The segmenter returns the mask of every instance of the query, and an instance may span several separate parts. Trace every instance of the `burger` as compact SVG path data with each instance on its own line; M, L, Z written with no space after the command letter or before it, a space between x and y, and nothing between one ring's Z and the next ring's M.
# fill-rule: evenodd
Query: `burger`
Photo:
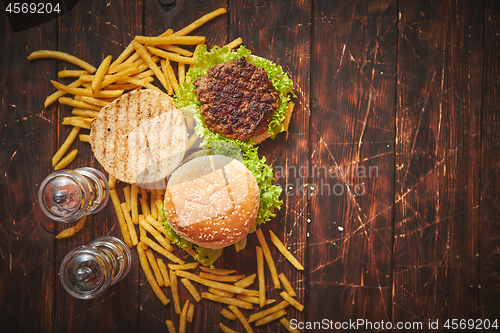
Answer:
M203 264L210 265L220 256L224 247L234 244L237 250L244 248L247 234L256 230L257 226L272 219L283 202L279 199L282 188L275 184L272 169L266 162L265 157L259 157L257 144L287 129L293 107L291 101L293 82L281 67L269 60L254 56L242 45L235 52L226 47L214 47L209 51L203 46L198 50L194 65L187 74L189 80L181 84L173 102L185 116L193 116L196 122L195 133L203 139L200 147L206 156L196 158L178 168L171 176L168 182L162 214L165 228L170 239L180 247L192 252L195 258Z
M222 248L235 244L242 240L255 225L260 203L260 191L256 180L252 173L239 161L223 155L206 155L191 160L174 171L169 179L165 195L163 213L166 219L166 226L171 234L175 233L174 239L183 247L190 248L190 244L196 244L196 249L205 249L203 254L195 257L201 261L215 259L222 252ZM179 242L181 237L184 242Z

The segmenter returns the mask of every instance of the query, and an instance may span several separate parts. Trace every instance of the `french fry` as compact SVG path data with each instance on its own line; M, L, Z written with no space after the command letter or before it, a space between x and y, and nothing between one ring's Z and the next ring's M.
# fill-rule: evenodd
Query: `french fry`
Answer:
M150 285L157 296L164 305L168 304L170 301L160 288L157 283L152 273L143 247L141 242L137 245L137 249L141 266Z
M280 295L281 297L288 302L298 310L301 312L303 311L304 307L303 305L293 298L285 291L284 291L280 293Z
M83 142L88 142L86 143L90 142L90 135L86 134L79 134L79 140Z
M155 47L149 46L148 45L147 50L154 54L158 55L160 57L164 58L180 63L190 64L194 64L194 59L191 57L185 57L175 53L169 52L157 48Z
M294 103L291 101L290 101L287 108L287 113L286 111L285 117L283 121L283 126L285 131L288 131L289 124L290 122L294 107Z
M231 42L226 45L229 49L233 49L237 47L238 46L243 43L243 41L241 37L239 37L237 38Z
M111 63L112 57L111 55L108 55L101 63L97 69L95 73L95 76L92 82L91 88L93 92L97 92L100 88L101 83Z
M178 45L195 45L201 42L205 42L205 36L184 36L172 37L173 35L165 37L157 37L139 36L135 36L133 43L149 45L175 44ZM137 53L137 47L136 50ZM134 47L135 49L135 44Z
M131 201L130 199L131 205L131 216L133 223L138 224L139 220L138 215L138 209L137 200L138 190L139 190L137 185L133 184L131 186Z
M129 44L116 59L111 65L110 63L109 70L110 70L123 63L123 61L127 59L134 51L133 45L129 43Z
M140 71L136 67L132 67L116 73L109 76L105 78L102 81L98 89L102 89L108 85L113 83L119 80L130 76L136 74Z
M151 57L144 46L134 41L132 41L132 46L133 44L134 48L139 55L148 65L165 89L166 89L166 85L167 85L165 76L163 74Z
M191 303L190 302L189 307L187 314L187 320L190 324L193 320L194 316L194 311L195 307L193 303Z
M223 316L227 319L229 320L233 320L233 321L237 319L238 318L234 315L235 314L225 308L223 308L221 312L222 316Z
M146 216L150 216L151 214L149 206L148 207L147 197L141 197L140 200L141 210L143 215Z
M269 231L271 238L271 240L276 247L295 268L299 270L304 270L304 267L300 263L288 250L275 234L270 230Z
M121 204L122 212L124 216L129 232L131 240L132 245L134 246L138 244L138 239L134 224L133 223L131 219L130 213L128 209L127 204L128 203L124 202L122 203Z
M200 266L200 270L201 270L204 272L217 275L227 275L232 274L236 272L236 270L232 270L216 268L211 268L204 266Z
M144 71L137 74L132 77L134 79L142 79L148 77L150 77L154 75L153 71L150 69L145 71Z
M168 287L170 286L170 281L169 274L167 268L167 267L161 258L158 258L157 261L159 269L163 277L164 283L165 286Z
M55 92L47 97L44 103L44 107L46 108L53 103L66 94L66 92L58 90L58 91ZM75 88L80 86L81 84L81 82L78 78L77 80L66 86L68 87Z
M120 96L124 93L124 90L122 89L118 89L110 90L112 89L108 89L104 90L100 90L96 92L93 93L93 97L98 98L116 98Z
M245 277L244 275L229 275L225 276L207 273L206 272L202 272L198 275L202 278L206 278L205 279L217 281L222 282L233 282L233 283L238 281Z
M174 94L173 89L168 76L167 60L165 59L161 59L160 62L162 71L166 79L167 87L166 86L167 94L172 95Z
M160 45L156 46L167 51L173 52L187 57L191 57L193 56L193 52L190 51L175 45L171 45L167 44L165 45Z
M197 133L193 133L189 139L186 145L185 151L188 151L194 144L199 138L196 134Z
M166 233L166 231L163 226L162 223L155 219L150 215L149 215L145 217L146 221L154 227L161 233ZM170 251L170 252L173 251L173 246L172 248L171 246L166 249Z
M166 320L165 322L168 329L168 332L171 333L176 333L176 330L174 324L171 320Z
M243 294L252 296L256 296L256 291L242 288L231 285L218 282L201 278L197 275L183 270L176 271L178 276L187 278L191 280L206 286L221 290L223 290L239 294ZM257 294L258 296L258 291Z
M253 330L247 320L241 312L236 306L230 305L229 308L235 315L242 324L245 329L247 333L253 333Z
M300 333L300 331L292 327L289 321L284 317L283 316L280 320L281 324L291 333Z
M89 74L86 70L62 70L58 72L58 76L59 78L76 77L80 77L78 76Z
M174 92L177 93L177 92L179 88L178 82L173 69L170 63L169 59L165 59L165 64L166 72L165 76L167 77L170 84Z
M241 280L233 284L238 287L245 288L253 284L256 278L257 274L252 274Z
M111 189L115 189L116 185L116 181L117 181L115 177L113 175L109 174L108 181L108 187Z
M201 297L198 291L190 281L191 280L189 280L185 278L181 278L181 282L186 288L197 302L201 301Z
M177 282L177 276L176 271L172 270L170 270L170 286L171 288L175 311L178 315L179 314L181 313L181 309Z
M68 97L61 97L58 99L60 104L64 104L72 106L78 108L92 110L96 111L100 111L101 108L82 101L78 101Z
M123 190L124 196L127 209L128 212L132 211L131 210L131 186L129 185L125 186L124 185Z
M89 117L94 118L98 116L99 115L99 111L81 109L79 108L75 108L72 110L72 114L76 116Z
M238 333L238 332L228 327L221 323L219 323L219 326L222 332L227 333Z
M265 284L264 265L263 252L261 247L257 246L256 247L257 269L258 273L259 295L259 304L261 308L264 307L265 303L266 296L265 293Z
M165 250L169 252L173 251L173 249L171 245L161 236L159 232L148 223L144 218L140 218L139 220L139 224L156 239ZM148 243L145 244L149 245Z
M54 166L54 170L59 170L64 168L72 162L75 158L78 152L78 150L76 149L74 149L63 158Z
M207 22L222 14L227 13L227 10L224 8L220 8L218 9L213 11L203 16L182 29L171 35L174 36L184 36L201 26ZM173 43L162 43L165 44L175 44Z
M208 299L217 302L235 306L246 309L253 309L253 307L251 303L235 298L231 298L222 296L215 295L207 292L203 292L202 294L202 298Z
M150 265L153 270L153 272L159 287L160 287L164 286L164 282L163 277L160 271L155 257L154 256L153 252L149 249L148 248L145 252Z
M81 98L82 102L83 101L90 104L101 107L107 106L112 103L107 101L98 99L93 97L83 96Z
M116 189L110 189L109 194L113 204L118 220L122 233L124 240L124 241L129 248L132 248L132 243L126 221L122 211L120 200L116 191Z
M92 92L91 91L84 88L80 88L72 87L65 85L57 81L53 80L51 80L51 82L55 88L66 93L72 94L75 95L87 96L91 97L92 96Z
M185 63L183 62L178 62L178 77L179 85L180 85L185 82ZM194 59L193 62L194 64Z
M267 243L264 237L262 230L259 228L255 232L262 248L263 253L269 268L275 289L280 289L280 283L277 272L275 264L270 251Z
M254 304L260 305L260 301L259 297L250 296L244 295L237 295L237 298ZM273 299L266 299L265 304L265 305L269 305L273 303L277 300Z
M187 299L183 307L180 315L179 328L179 333L186 333L187 311L188 312L190 302Z
M192 262L190 263L183 264L181 265L169 264L169 269L178 270L190 270L198 268L199 262Z
M107 75L112 74L128 69L134 67L138 67L133 63L123 63L112 67L111 66L108 68Z
M32 60L42 58L53 58L69 62L74 64L84 69L90 73L94 73L96 70L96 68L90 64L82 60L75 56L68 54L64 52L47 50L39 50L31 53L28 57L29 60Z
M155 194L151 194L150 203L150 207L151 215L154 219L158 219L158 211L156 203L157 197L157 195Z
M160 232L166 234L166 230L165 230L162 222L152 217L152 215L148 215L146 218L146 220Z
M226 291L213 288L209 287L208 290L209 293L220 296L227 297L233 297L234 295L234 293Z
M270 308L254 313L249 316L248 322L250 323L266 316L270 314L281 310L287 307L290 304L286 301L283 301L278 304Z
M256 321L255 324L257 326L261 326L266 324L277 319L282 317L286 315L286 311L284 310L280 310L278 311L273 313Z
M80 131L80 127L74 127L64 142L59 149L54 155L52 159L52 166L55 166L61 159L67 151L78 135L79 131Z
M63 120L62 124L65 125L71 125L75 127L79 127L87 129L90 129L90 124L92 120L92 118L87 118L76 116L74 117L64 117Z
M184 261L173 254L164 249L164 248L147 237L141 236L141 242L142 242L150 247L154 250L168 259L174 262L181 263L179 264L184 263Z
M59 233L55 238L60 239L70 237L74 235L80 231L84 226L87 220L87 215L84 215L77 223L75 226L65 229Z
M140 237L139 237L140 239L147 238L147 233L145 229L139 224L139 233ZM147 247L149 246L143 243L144 250L145 249L149 248ZM143 218L142 215L139 215L139 218Z
M296 297L296 293L293 289L289 281L283 273L282 273L278 276L286 291L290 296L295 297Z

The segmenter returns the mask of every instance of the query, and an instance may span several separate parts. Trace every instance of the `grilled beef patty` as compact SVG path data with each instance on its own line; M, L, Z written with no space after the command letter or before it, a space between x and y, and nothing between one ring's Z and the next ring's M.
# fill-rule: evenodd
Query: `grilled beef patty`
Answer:
M274 112L278 107L279 96L275 91L264 69L249 63L243 58L218 64L210 68L205 76L198 78L193 82L196 87L195 92L200 102L204 103L201 107L201 112L205 117L205 123L210 130L232 139L246 140L264 133Z

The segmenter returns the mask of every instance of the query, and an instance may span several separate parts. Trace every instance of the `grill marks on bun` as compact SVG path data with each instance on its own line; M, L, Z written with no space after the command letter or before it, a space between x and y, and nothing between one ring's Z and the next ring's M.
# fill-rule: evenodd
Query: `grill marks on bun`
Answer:
M219 249L235 243L247 235L251 227L255 224L260 202L260 194L258 185L252 173L239 161L222 155L211 155L196 158L183 165L172 174L168 182L164 203L166 216L171 227L178 235L191 242L200 246L215 249Z
M162 181L180 164L184 156L187 139L186 125L179 110L175 107L171 101L158 92L146 89L129 92L102 109L91 125L90 142L95 157L108 173L112 174L116 179L133 184L147 184Z

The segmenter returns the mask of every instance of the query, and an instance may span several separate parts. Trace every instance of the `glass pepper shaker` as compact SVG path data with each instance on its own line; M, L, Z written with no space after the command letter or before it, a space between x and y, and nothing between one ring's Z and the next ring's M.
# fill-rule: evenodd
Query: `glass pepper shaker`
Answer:
M105 236L97 239L86 245L77 248L68 253L62 262L59 273L61 282L66 291L75 298L82 299L91 299L101 295L112 285L121 280L130 272L132 256L130 250L123 241L117 238L109 236Z
M95 214L105 206L109 198L109 189L107 181L104 175L98 170L88 167L85 167L73 170L63 170L57 171L48 176L42 183L39 189L38 196L39 203L43 212L50 218L55 221L68 223L77 221L85 215Z

